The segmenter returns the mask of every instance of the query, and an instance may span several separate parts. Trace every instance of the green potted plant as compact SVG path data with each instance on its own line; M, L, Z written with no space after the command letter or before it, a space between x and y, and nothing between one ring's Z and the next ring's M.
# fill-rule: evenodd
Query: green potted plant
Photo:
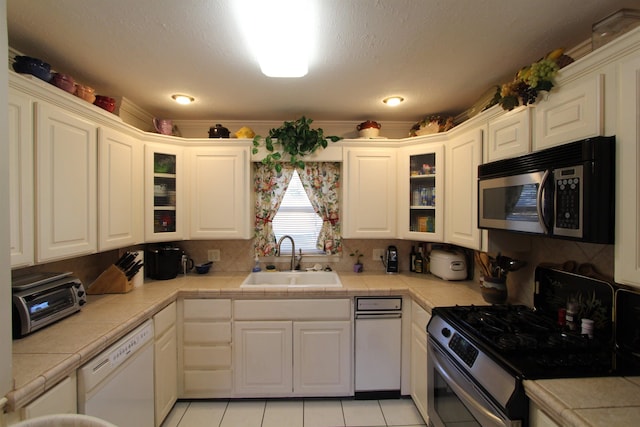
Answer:
M290 163L299 168L304 168L304 162L301 158L314 152L320 148L326 148L328 144L328 140L335 142L343 138L336 136L324 136L324 132L322 128L312 129L309 125L314 121L303 116L295 121L286 121L278 128L272 128L266 138L256 135L253 140L253 154L257 154L261 145L263 144L268 153L262 160L262 163L274 167L277 172L282 171L282 165L281 163L288 154Z
M364 254L360 253L358 249L357 249L350 253L350 256L355 257L356 261L354 264L353 268L354 272L359 273L363 271L363 265L360 260L360 259L363 255Z

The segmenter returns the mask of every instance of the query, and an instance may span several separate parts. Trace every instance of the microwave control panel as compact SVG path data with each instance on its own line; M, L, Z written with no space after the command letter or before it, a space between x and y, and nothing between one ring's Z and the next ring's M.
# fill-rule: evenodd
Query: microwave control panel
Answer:
M582 223L583 199L582 195L583 181L583 165L553 170L555 185L555 215L554 234L572 237L582 237Z

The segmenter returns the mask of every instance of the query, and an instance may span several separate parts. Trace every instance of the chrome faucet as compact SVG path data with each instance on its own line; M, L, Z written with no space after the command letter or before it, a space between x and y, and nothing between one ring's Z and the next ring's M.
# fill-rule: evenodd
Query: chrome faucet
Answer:
M277 254L279 258L281 255L281 244L284 239L287 238L291 241L291 253L290 270L293 271L295 267L295 244L294 240L291 236L287 235L284 235L278 240L277 245Z

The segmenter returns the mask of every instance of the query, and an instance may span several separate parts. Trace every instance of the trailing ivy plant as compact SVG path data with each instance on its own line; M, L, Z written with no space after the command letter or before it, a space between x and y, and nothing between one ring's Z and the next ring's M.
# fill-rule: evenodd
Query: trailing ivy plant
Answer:
M276 128L272 128L266 138L256 135L253 140L253 154L257 154L262 143L269 153L260 161L264 164L274 168L279 173L282 169L282 165L281 161L285 161L285 157L289 155L289 162L296 167L304 169L305 165L302 158L314 152L320 148L326 148L328 144L328 140L335 142L343 138L336 136L324 136L323 128L312 129L309 125L314 121L303 116L295 121L285 121L282 126Z

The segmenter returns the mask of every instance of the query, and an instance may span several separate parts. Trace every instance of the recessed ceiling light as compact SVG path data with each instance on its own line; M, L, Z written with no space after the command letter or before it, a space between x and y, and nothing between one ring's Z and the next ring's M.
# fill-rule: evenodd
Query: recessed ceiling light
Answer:
M392 96L390 97L384 98L382 102L389 106L396 106L403 102L405 98L398 96Z
M195 101L196 100L192 97L188 95L175 94L171 96L176 102L182 105L187 105Z

